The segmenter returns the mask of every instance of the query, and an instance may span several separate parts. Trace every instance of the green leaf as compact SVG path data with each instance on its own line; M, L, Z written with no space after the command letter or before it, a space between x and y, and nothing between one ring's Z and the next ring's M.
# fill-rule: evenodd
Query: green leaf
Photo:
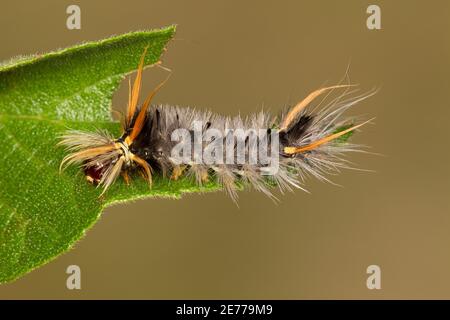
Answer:
M336 144L337 143L342 144L347 142L349 139L354 133L354 131L350 131L346 133L339 137L334 140ZM350 128L354 125L352 124L346 124L348 125L344 125L337 128L333 131L333 134L341 132Z
M144 179L134 179L131 186L127 186L120 180L113 185L104 198L99 198L101 190L88 185L79 169L72 167L60 175L59 166L65 150L56 146L60 136L67 128L91 130L98 128L106 129L118 136L120 132L120 125L112 120L110 108L112 96L125 75L136 69L144 47L149 46L145 61L146 65L156 63L175 31L173 26L164 29L131 33L96 42L88 43L45 55L20 59L0 66L0 196L0 283L11 281L47 262L69 249L99 217L104 207L116 202L151 196L179 197L183 192L217 190L217 185L212 184L199 188L189 181L184 180L168 182L156 177L151 191Z

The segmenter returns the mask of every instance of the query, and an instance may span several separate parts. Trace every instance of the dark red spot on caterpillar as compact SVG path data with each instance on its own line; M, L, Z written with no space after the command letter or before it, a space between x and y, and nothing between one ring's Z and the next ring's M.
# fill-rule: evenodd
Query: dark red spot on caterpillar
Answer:
M86 179L91 183L95 185L97 185L100 181L103 175L105 167L103 165L99 164L100 165L97 165L85 168L84 172L86 176Z

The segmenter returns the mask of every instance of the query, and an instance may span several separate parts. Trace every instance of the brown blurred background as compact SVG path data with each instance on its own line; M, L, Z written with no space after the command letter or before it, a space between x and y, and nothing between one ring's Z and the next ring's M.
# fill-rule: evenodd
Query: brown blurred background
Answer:
M0 286L0 298L61 298L68 299L117 298L158 299L235 298L278 299L343 298L450 298L450 150L449 146L450 24L450 1L249 1L75 1L48 0L39 2L19 1L1 3L0 38L0 61L21 54L38 53L131 31L178 24L178 31L163 61L174 71L171 80L157 96L156 102L208 108L223 114L249 114L264 107L276 112L287 103L294 103L325 83L339 82L350 62L350 78L364 90L379 87L381 92L357 106L352 112L376 117L375 125L365 127L354 139L385 156L351 155L350 159L363 168L374 169L376 173L346 171L333 179L344 187L337 187L310 179L307 184L311 194L298 191L284 195L278 206L257 192L240 192L239 209L225 194L187 195L182 200L150 199L111 207L73 250L11 284ZM82 289L70 291L66 288L66 267L72 264L80 265L82 274ZM365 269L372 264L380 265L382 271L381 290L367 290ZM82 30L67 30L66 9L71 3L81 6ZM381 6L382 30L367 30L366 9L371 3ZM150 90L165 77L163 70L151 69L144 73L144 90ZM112 103L121 107L126 102L126 85L122 85Z

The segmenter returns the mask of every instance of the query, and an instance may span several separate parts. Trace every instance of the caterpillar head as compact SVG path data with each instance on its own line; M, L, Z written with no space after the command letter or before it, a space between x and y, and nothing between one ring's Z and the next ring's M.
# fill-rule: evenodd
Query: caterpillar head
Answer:
M137 167L141 168L145 178L151 183L151 169L147 162L131 152L126 138L113 139L106 131L88 132L74 130L70 130L62 136L59 144L65 146L69 154L62 160L60 170L73 164L77 164L83 168L87 180L96 185L101 186L106 190L116 179L120 173L125 173Z
M90 132L86 132L75 130L70 130L63 135L59 144L65 146L69 153L62 161L60 169L73 164L79 164L84 170L87 180L104 188L102 195L116 179L121 172L128 183L128 170L136 168L140 168L144 177L151 185L152 179L151 172L151 168L148 162L135 153L130 150L142 131L147 117L147 110L154 95L164 84L168 78L158 86L149 94L140 108L137 108L138 101L141 84L142 74L147 47L141 57L133 87L131 87L131 82L129 82L129 97L126 115L122 121L122 127L123 133L120 138L115 139L105 131ZM159 65L158 61L155 65Z

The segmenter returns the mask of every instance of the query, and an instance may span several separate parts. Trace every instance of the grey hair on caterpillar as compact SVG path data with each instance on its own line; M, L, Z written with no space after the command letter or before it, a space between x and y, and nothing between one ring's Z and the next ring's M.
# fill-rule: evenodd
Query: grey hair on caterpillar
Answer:
M373 95L375 91L355 96L354 85L342 84L321 88L313 92L291 108L280 113L278 117L262 111L244 118L240 116L228 117L194 109L163 105L151 105L151 100L167 79L153 90L139 107L138 103L146 49L140 60L133 86L129 85L129 94L126 114L121 122L122 134L117 138L102 130L92 132L69 130L61 137L59 144L65 147L68 153L61 162L61 170L70 165L80 166L89 182L103 189L103 195L120 175L129 185L133 173L140 172L143 178L152 186L152 176L157 174L167 179L176 180L183 176L192 177L194 182L200 185L214 179L233 200L237 200L238 185L249 186L273 199L273 187L277 186L282 192L296 188L305 190L303 186L306 176L310 175L324 181L330 181L325 175L339 172L342 168L351 168L349 162L343 157L347 153L361 150L361 146L348 141L353 132L372 120L357 122L343 115L350 107ZM268 175L268 164L258 161L251 163L200 163L193 161L194 153L182 161L175 161L172 152L177 143L172 139L174 131L182 129L192 134L198 121L203 124L199 134L204 137L210 129L225 133L239 129L260 130L268 141L273 144L275 134L277 143L275 152L278 160L278 170ZM259 146L247 138L244 143L244 159L248 157ZM220 146L236 150L238 147L236 142L219 142ZM325 105L321 106L329 95L336 92L341 93ZM320 96L324 97L317 107L311 107ZM208 148L208 144L204 140L201 145L202 150Z

